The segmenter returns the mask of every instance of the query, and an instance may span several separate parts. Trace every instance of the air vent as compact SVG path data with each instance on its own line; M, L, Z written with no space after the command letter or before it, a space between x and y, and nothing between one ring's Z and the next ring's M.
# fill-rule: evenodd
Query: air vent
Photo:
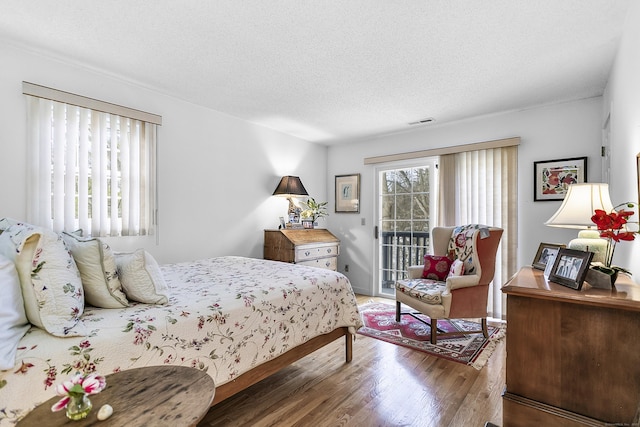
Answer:
M428 117L430 118L425 118L418 121L407 123L410 125L417 125L433 123L435 120L434 118Z

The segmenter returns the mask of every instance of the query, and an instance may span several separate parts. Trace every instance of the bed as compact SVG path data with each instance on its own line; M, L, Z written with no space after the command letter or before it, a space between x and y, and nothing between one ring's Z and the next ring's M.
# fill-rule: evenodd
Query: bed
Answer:
M229 256L165 265L159 267L169 288L169 300L167 305L132 303L127 307L107 309L86 306L81 319L89 333L85 336L58 338L37 327L31 327L19 344L14 369L0 372L0 425L12 425L34 407L55 395L54 386L77 370L105 374L138 367L169 364L187 366L206 371L216 383L215 404L257 382L315 350L343 336L347 362L351 360L351 345L355 332L362 324L350 283L344 275L328 270L280 262Z

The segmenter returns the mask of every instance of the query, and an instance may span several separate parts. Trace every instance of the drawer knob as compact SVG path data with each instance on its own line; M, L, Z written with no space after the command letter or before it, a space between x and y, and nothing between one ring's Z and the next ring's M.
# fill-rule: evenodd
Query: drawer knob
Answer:
M330 247L328 250L327 248L327 253L329 253L329 255L332 251L332 250Z
M306 251L305 254L305 256L309 256L311 252L310 251Z
M328 261L325 263L326 267L330 267L331 263L332 262Z

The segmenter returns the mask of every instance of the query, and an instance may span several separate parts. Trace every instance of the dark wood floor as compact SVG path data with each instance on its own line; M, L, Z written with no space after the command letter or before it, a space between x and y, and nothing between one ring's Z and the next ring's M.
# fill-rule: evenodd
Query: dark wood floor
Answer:
M212 408L198 427L229 426L422 426L482 427L488 420L501 426L502 416L501 394L505 383L505 339L501 340L486 366L481 370L357 334L353 347L353 362L344 363L344 340L338 340L231 398ZM361 304L372 298L358 296L358 302Z

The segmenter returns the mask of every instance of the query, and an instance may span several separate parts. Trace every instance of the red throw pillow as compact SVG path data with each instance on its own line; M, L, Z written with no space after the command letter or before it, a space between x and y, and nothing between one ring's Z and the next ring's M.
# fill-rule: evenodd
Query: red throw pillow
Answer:
M444 256L424 255L424 268L422 278L435 280L440 281L445 281L449 273L452 261L448 256Z

